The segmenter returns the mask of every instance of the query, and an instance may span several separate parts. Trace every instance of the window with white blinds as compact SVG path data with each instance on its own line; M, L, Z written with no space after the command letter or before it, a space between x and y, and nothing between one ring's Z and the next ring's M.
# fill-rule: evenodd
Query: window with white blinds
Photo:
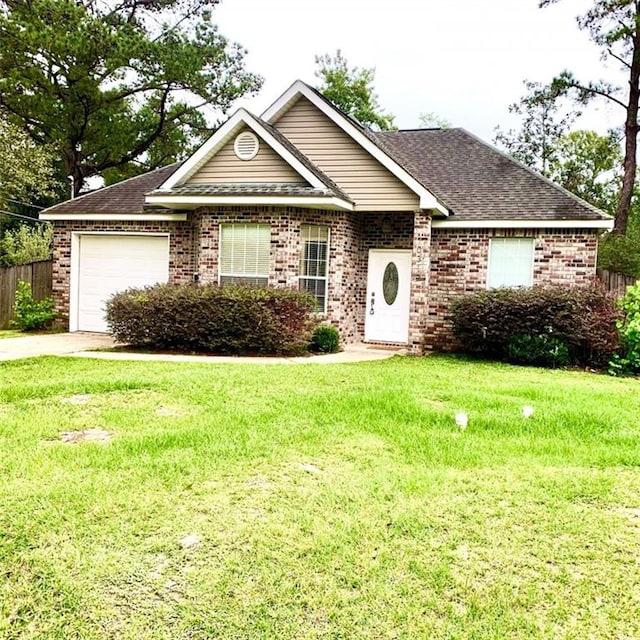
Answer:
M260 286L266 286L268 282L270 259L270 225L262 224L233 223L220 225L220 261L219 278L220 284L240 284Z
M301 248L299 278L299 288L308 292L316 298L318 311L326 312L327 288L327 272L329 237L329 228L324 226L301 225Z
M533 238L494 238L490 240L487 282L487 288L506 287L531 286L533 278L533 265L534 243Z

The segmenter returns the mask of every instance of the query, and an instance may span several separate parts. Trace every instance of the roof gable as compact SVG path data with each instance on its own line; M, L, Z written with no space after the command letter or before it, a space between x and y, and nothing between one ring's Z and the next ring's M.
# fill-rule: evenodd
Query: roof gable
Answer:
M250 130L246 127L241 127L236 134L223 145L196 171L184 181L184 185L197 184L236 183L309 184L297 171L268 145L261 136L256 136L258 141L258 148L254 157L249 160L242 160L237 154L235 149L237 137Z
M234 136L244 129L252 131L299 176L315 189L322 190L327 186L320 175L303 162L299 156L280 140L276 138L270 130L254 116L244 109L239 109L174 173L164 183L159 186L158 191L170 191L175 187L188 183L201 171L212 158L231 141ZM256 182L250 178L246 182Z
M277 126L277 122L293 107L300 98L306 99L338 128L342 131L419 198L419 207L425 209L434 209L447 216L447 210L429 190L417 180L401 165L377 144L375 137L366 129L354 120L340 111L328 101L318 92L302 81L298 80L291 85L287 91L262 114L262 119Z

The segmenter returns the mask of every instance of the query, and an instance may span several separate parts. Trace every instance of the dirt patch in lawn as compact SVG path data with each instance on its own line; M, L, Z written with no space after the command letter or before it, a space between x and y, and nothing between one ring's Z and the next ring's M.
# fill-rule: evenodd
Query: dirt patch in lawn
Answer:
M62 432L60 435L60 441L67 444L74 444L82 442L89 442L106 443L110 441L111 435L108 431L96 428L94 429L88 429L80 431L76 431Z

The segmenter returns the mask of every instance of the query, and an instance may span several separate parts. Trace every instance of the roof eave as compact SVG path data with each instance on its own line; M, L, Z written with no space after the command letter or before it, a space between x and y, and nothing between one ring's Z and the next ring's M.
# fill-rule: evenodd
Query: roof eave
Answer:
M163 212L143 213L138 213L88 212L50 212L52 213L41 212L39 216L39 220L48 221L83 220L90 221L183 221L187 219L187 213L167 213Z
M449 219L445 220L432 220L432 228L460 229L525 229L540 228L547 229L551 228L566 229L593 229L612 230L614 225L613 218L599 220L571 219L558 220L548 219L530 219L526 220L506 219L456 220Z
M258 206L291 206L305 208L350 211L354 211L354 204L344 199L333 196L319 196L243 195L223 196L219 195L193 196L161 194L146 195L146 203L151 205L164 207L172 209L191 210L199 207L224 205L237 206L253 205Z

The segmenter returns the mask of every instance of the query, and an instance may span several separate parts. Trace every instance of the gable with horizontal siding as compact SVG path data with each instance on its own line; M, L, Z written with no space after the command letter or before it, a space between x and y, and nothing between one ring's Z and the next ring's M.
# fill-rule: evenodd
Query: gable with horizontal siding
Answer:
M184 184L246 183L291 184L307 184L307 182L258 135L259 150L255 157L250 160L242 160L236 156L234 149L234 141L239 134L250 129L245 128L236 135L213 156L192 176Z
M273 125L286 137L322 171L328 175L334 182L354 200L356 211L413 211L419 208L419 197L398 179L354 140L308 100L301 96Z

